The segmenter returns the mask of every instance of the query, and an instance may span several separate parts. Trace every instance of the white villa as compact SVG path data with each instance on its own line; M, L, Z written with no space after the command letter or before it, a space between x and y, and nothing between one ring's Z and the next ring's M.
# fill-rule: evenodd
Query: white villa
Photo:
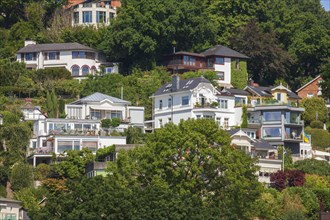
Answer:
M259 182L263 182L270 185L270 174L282 169L282 160L278 158L278 153L277 148L272 145L266 141L260 140L255 139L255 132L250 129L235 129L228 132L231 134L231 145L235 146L237 150L238 149L243 150L247 154L254 158L258 158L257 166L261 168L257 173Z
M116 10L121 5L120 0L88 0L84 1L77 1L72 4L69 9L71 10L71 20L72 26L79 25L95 25L93 26L101 25L110 25L117 15Z
M106 62L105 57L101 53L94 49L84 45L77 43L65 43L43 44L38 44L34 41L30 40L27 40L24 47L17 51L16 56L17 61L26 63L26 67L29 69L36 69L53 68L60 67L65 68L70 71L73 77L78 78L85 77L89 74L94 74L98 71L101 71L101 65L104 67L105 73L118 73L118 64Z
M186 120L190 118L210 118L216 121L221 128L228 129L234 126L238 126L241 124L242 110L241 104L247 103L247 94L244 90L230 89L225 89L219 92L206 78L201 77L183 80L180 80L179 76L174 76L172 82L173 83L168 83L159 88L152 97L153 99L153 128L159 128L170 122L177 124L182 120Z

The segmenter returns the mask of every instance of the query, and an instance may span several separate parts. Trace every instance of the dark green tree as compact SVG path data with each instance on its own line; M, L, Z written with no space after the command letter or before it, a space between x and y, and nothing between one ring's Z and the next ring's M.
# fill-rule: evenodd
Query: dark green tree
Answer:
M301 101L302 106L306 109L305 110L302 115L305 122L308 124L315 120L318 120L322 122L326 122L325 121L328 117L328 112L324 99L316 97L311 97L313 98L306 98Z
M15 192L24 188L28 188L33 186L33 170L32 166L26 163L15 163L11 171L10 177L11 187Z
M242 108L242 119L241 128L247 128L248 126L248 118L247 107L245 104Z

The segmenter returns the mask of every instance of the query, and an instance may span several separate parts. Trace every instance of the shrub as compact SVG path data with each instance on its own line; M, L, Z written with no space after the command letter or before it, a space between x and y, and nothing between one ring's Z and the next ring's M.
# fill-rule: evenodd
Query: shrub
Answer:
M311 134L312 147L316 147L324 149L330 146L330 134L328 131L321 129L305 129L306 133Z
M26 187L31 187L33 184L33 169L31 166L31 165L24 163L17 163L19 164L15 164L11 172L10 179L11 185L12 183L12 188L14 191L19 190Z
M310 123L311 128L314 128L323 129L323 123L322 122L318 120L315 120Z

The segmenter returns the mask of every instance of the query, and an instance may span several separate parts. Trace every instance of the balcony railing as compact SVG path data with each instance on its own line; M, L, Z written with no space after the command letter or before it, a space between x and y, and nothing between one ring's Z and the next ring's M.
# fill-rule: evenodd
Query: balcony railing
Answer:
M251 124L260 124L262 122L261 119L248 119L248 123Z
M287 133L286 131L285 136L285 140L293 140L302 141L303 139L303 137L302 133L299 135L296 134L292 132L293 133Z
M38 147L34 149L30 148L28 152L28 155L39 154L47 155L53 153L54 151L53 147Z
M194 108L217 108L218 107L218 103L216 102L212 103L206 103L202 104L198 103L195 103Z
M97 130L87 130L75 129L65 130L65 129L61 131L55 130L51 130L50 129L49 134L54 135L60 135L77 136L97 136L99 131Z
M302 120L285 120L285 124L291 124L300 125L304 125L304 121Z

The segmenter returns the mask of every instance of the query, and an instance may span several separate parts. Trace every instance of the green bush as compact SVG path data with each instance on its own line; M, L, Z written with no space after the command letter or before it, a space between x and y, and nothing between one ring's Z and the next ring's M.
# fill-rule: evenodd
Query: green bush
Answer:
M6 187L2 185L0 185L0 197L6 198L7 194L6 191Z
M12 185L12 189L15 191L17 191L23 188L30 187L33 185L33 169L31 166L31 165L24 163L19 163L15 164L11 172L10 179L10 181Z
M323 149L330 147L330 134L328 131L321 129L307 129L307 128L305 129L306 133L310 134L311 136L312 147L317 147Z
M310 123L311 128L323 129L323 123L322 122L318 120L315 120Z

